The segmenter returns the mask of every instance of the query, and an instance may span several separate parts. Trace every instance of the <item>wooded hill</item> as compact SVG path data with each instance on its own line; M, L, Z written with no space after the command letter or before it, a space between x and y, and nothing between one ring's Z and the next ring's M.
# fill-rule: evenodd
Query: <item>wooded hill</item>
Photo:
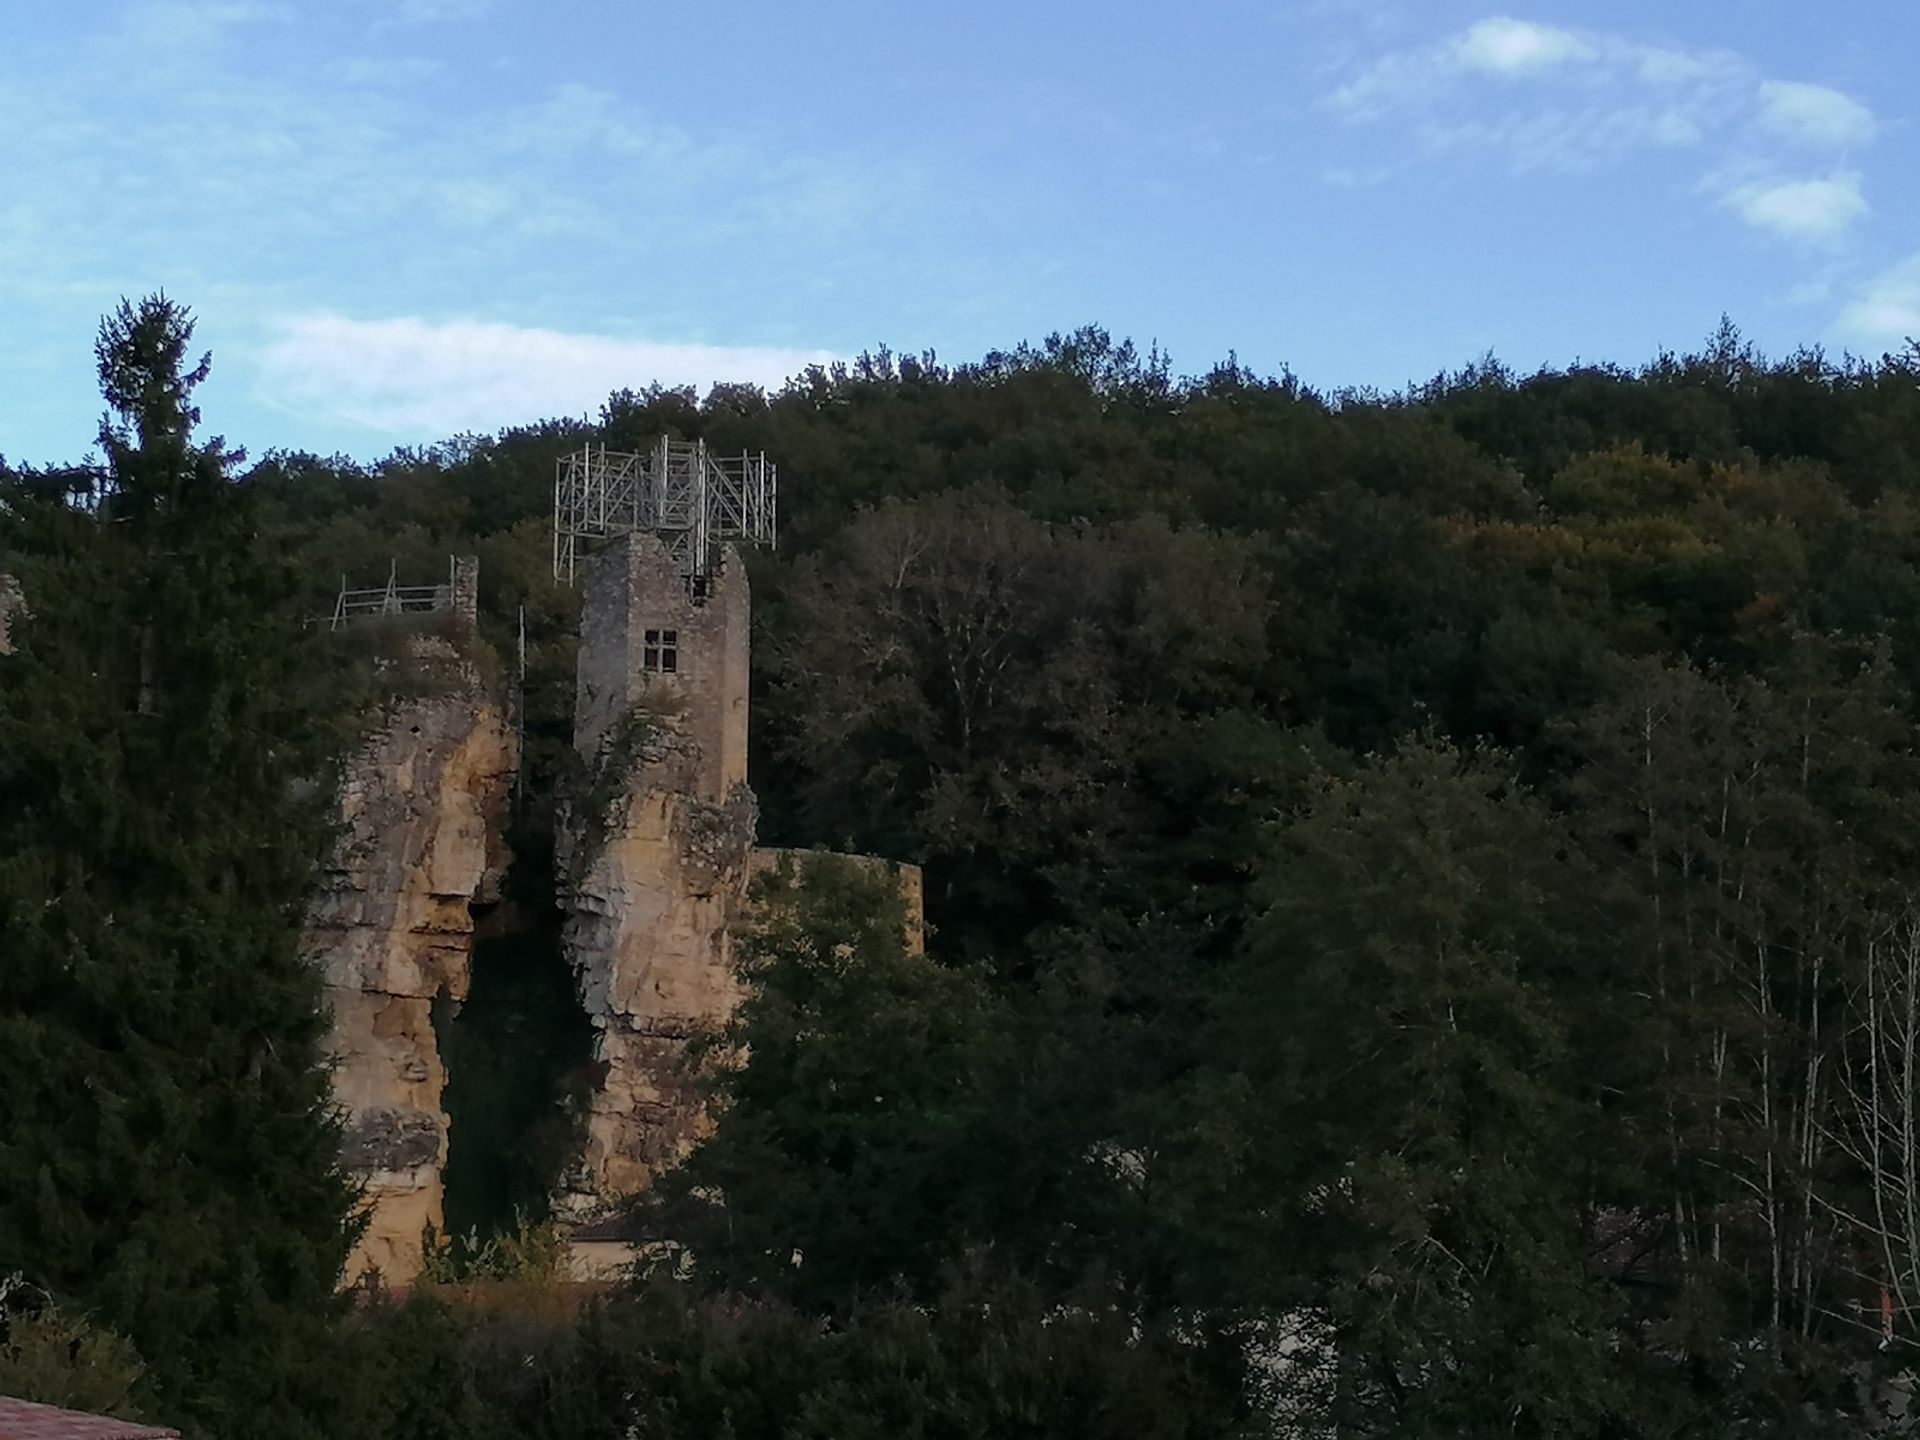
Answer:
M555 421L358 464L283 453L240 467L204 515L240 515L271 584L209 569L193 604L253 606L293 655L319 655L338 577L435 576L451 552L480 555L482 630L505 655L526 611L529 775L514 848L536 874L567 764L573 596L548 574L553 461L588 440L634 450L662 432L774 457L783 475L781 548L751 559L755 601L754 777L767 842L832 844L926 866L930 955L903 954L878 896L830 886L748 947L756 993L738 1023L755 1063L727 1083L728 1121L644 1213L700 1256L692 1279L654 1281L572 1313L485 1315L428 1298L337 1315L285 1271L247 1272L260 1306L327 1327L334 1380L258 1356L243 1387L219 1350L241 1313L181 1320L126 1299L153 1261L109 1203L95 1135L11 1119L0 1147L0 1258L146 1355L149 1410L237 1436L244 1402L292 1435L1103 1435L1608 1436L1856 1433L1920 1342L1920 933L1915 702L1920 670L1920 346L1872 363L1760 358L1727 326L1699 354L1518 376L1489 360L1397 395L1328 394L1228 363L1190 381L1093 329L958 367L883 353L760 391L615 393L594 424ZM179 756L127 791L127 694L64 688L108 649L147 675L108 620L161 614L185 594L100 595L88 629L43 626L37 569L79 596L106 585L104 529L153 443L132 432L108 468L8 474L9 547L36 615L0 676L0 1103L49 1116L106 1048L153 967L210 942L199 924L127 934L154 887L125 880L101 994L80 1005L52 940L29 985L14 958L47 918L100 813L144 805L186 827L214 822L179 799L197 723L278 756L265 714L182 715ZM336 687L289 683L301 734L351 707ZM43 1247L71 1213L92 1238L58 1265ZM256 663L238 642L194 652L209 675ZM267 773L220 804L270 808ZM175 1080L189 1108L232 1077ZM331 1195L297 1146L284 1168ZM171 1327L191 1325L201 1350L175 1358Z

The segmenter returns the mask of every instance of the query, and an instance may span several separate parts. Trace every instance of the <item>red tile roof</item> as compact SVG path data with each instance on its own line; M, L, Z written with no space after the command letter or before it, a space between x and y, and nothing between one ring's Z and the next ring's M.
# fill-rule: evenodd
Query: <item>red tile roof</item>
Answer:
M178 1431L140 1425L130 1422L0 1396L0 1440L178 1440Z

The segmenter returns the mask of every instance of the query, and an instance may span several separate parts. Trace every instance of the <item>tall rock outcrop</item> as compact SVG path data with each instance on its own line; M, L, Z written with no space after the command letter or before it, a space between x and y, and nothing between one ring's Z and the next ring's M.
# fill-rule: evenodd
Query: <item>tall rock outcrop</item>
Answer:
M364 1183L369 1225L349 1265L349 1280L374 1267L388 1283L405 1283L419 1270L423 1229L443 1226L443 1177L450 1132L441 1101L445 1077L433 1024L434 1001L463 999L470 979L474 905L494 902L507 859L501 835L517 763L514 728L473 667L446 642L423 637L412 642L421 693L392 701L346 767L340 794L341 835L308 919L307 947L323 970L331 1015L335 1097L346 1113L345 1164Z
M754 800L743 786L724 805L702 800L681 787L681 778L697 760L697 748L685 736L666 729L637 742L630 753L616 758L615 792L570 857L565 942L585 1010L595 1029L596 1084L589 1097L584 1151L577 1171L566 1178L562 1206L577 1215L590 1212L600 1200L643 1190L658 1172L678 1162L707 1131L706 1117L689 1057L692 1041L723 1026L741 996L732 965L730 931L745 893L755 822Z

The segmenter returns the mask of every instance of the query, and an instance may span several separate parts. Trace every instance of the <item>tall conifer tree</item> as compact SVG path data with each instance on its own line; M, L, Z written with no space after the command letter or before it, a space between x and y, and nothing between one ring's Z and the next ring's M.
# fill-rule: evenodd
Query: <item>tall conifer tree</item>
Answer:
M323 833L311 783L324 761L286 579L256 537L250 496L227 473L236 456L217 439L196 443L193 393L209 366L189 359L193 322L187 310L159 295L121 307L102 324L96 349L108 413L100 432L105 464L76 484L26 476L0 495L0 515L28 611L14 620L15 653L0 658L0 1274L15 1271L85 1306L133 1340L151 1367L147 1410L213 1436L307 1435L326 1380L319 1343L346 1250L351 1193L337 1166L318 983L299 951L300 904Z

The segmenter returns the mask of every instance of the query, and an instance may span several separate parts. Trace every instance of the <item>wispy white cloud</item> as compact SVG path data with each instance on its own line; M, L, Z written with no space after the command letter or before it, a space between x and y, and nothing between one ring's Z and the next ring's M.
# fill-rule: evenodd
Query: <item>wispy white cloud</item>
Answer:
M1920 254L1916 254L1877 275L1860 287L1853 300L1843 309L1835 328L1840 340L1882 348L1891 348L1920 337Z
M1787 141L1823 148L1844 148L1863 144L1873 139L1878 125L1870 108L1836 90L1815 84L1768 80L1759 85L1759 124L1765 131Z
M1396 122L1425 156L1495 155L1516 172L1589 170L1655 151L1697 152L1706 175L1696 188L1749 226L1774 238L1802 245L1834 246L1871 214L1862 173L1854 168L1809 176L1805 172L1805 150L1845 151L1873 140L1879 125L1867 105L1826 85L1769 78L1749 59L1725 50L1693 50L1650 44L1626 36L1494 15L1429 45L1382 54L1354 69L1324 97L1327 108L1352 123ZM1364 164L1351 163L1327 175L1365 172Z
M1791 306L1803 306L1828 303L1834 296L1837 276L1829 270L1806 277L1789 285L1779 297L1779 303Z
M701 156L691 136L676 127L649 122L609 91L575 82L561 82L546 94L504 115L496 133L503 147L516 153L549 157L597 151L611 157L645 157L670 160L719 159L718 155Z
M328 311L282 317L257 360L257 389L263 401L285 411L347 421L397 439L436 438L462 431L491 431L506 423L591 410L616 388L744 382L773 388L810 365L837 358L824 350L666 343L466 320L438 321L409 316L363 321Z
M1870 208L1862 192L1858 173L1838 173L1821 178L1752 182L1729 188L1722 198L1747 224L1793 241L1831 242L1841 237L1868 214Z
M1423 148L1431 153L1489 151L1501 154L1516 171L1593 169L1633 150L1686 148L1698 143L1702 135L1699 118L1685 107L1597 103L1546 107L1484 119L1424 120L1414 130Z
M1487 148L1522 168L1584 168L1640 147L1694 145L1724 116L1746 73L1739 59L1721 52L1689 52L1650 45L1606 34L1493 15L1436 44L1377 57L1326 96L1329 108L1350 121L1377 121L1397 115L1413 120L1416 136L1429 150Z
M432 71L439 49L394 43L395 63L359 63L382 52L346 25L355 48L331 56L318 47L289 69L290 36L267 6L144 0L139 11L36 57L0 44L0 132L33 137L10 154L0 198L0 314L84 338L56 383L37 373L21 341L11 342L0 368L93 400L84 335L117 297L163 287L196 307L217 360L215 385L244 396L239 413L273 410L259 422L223 420L243 438L329 435L350 424L413 440L595 406L615 384L734 376L776 382L819 356L812 352L638 345L608 336L843 343L813 316L854 314L875 295L909 306L961 305L990 268L959 253L972 198L961 185L935 187L915 164L861 147L811 147L714 116L664 117L648 105L580 86L506 88L448 107ZM338 317L479 316L533 328L351 327ZM54 454L43 438L24 439L29 387L16 385L0 438L10 453ZM106 109L87 77L124 70L129 78ZM129 63L146 32L168 44L163 65ZM393 0L363 0L362 21L395 25ZM927 301L926 272L956 276L952 296ZM197 33L210 48L178 48Z
M1450 44L1450 57L1463 69L1501 75L1527 74L1579 62L1589 62L1599 58L1600 50L1591 39L1566 29L1500 16L1478 21Z

